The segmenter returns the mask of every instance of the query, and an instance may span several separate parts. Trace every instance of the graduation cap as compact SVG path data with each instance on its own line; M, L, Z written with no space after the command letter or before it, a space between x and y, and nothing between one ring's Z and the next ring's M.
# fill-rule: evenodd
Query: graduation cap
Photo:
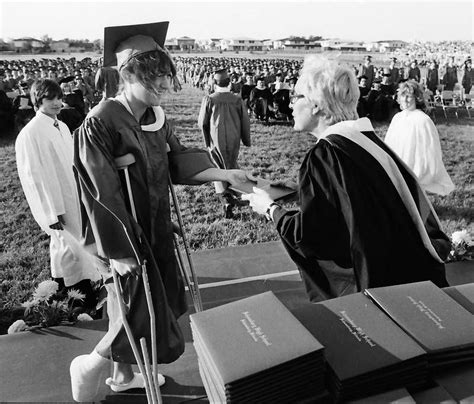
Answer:
M57 83L61 85L62 84L71 82L75 80L75 76L68 76L63 78Z
M226 86L229 84L229 80L230 80L228 71L226 68L222 68L220 69L215 71L214 73L214 77L213 77L217 85L220 86L222 85Z
M215 79L220 78L224 78L228 76L228 69L226 68L219 67L218 69L214 70L214 77Z
M398 59L396 57L391 57L390 60L394 61L392 62L397 62Z
M372 60L372 56L368 55L366 56L365 56L364 60L370 60L368 61Z
M168 28L169 22L159 22L155 23L107 27L104 30L104 54L103 67L117 66L119 69L133 57L145 53L158 49L163 49Z

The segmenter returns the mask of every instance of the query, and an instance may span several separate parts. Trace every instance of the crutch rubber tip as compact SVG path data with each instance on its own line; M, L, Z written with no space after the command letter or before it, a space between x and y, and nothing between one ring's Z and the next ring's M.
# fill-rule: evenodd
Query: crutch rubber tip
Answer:
M101 380L101 373L104 372L104 376L108 368L109 360L102 357L94 351L93 353L79 356L73 359L70 365L70 372L72 392L73 399L77 402L89 402L94 400L98 393Z

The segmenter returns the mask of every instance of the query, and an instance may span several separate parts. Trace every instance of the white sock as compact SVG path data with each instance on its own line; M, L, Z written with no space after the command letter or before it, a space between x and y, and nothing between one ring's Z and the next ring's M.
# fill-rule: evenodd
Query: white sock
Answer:
M106 365L110 363L109 360L102 357L94 350L91 354L85 355L81 355L73 359L70 366L71 383L73 399L77 402L93 401L99 390L101 378L100 377L101 372L105 369Z

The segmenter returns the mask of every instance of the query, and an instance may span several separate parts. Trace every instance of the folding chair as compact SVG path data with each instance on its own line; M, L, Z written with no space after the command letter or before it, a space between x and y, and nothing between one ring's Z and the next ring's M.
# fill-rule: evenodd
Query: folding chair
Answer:
M456 96L454 96L454 92L452 91L445 90L441 92L442 108L446 119L448 119L447 112L449 110L453 110L456 116L456 118L460 118L458 116L458 106L456 102Z
M472 89L471 89L469 93L464 95L464 107L470 119L471 117L470 111L473 107L474 92L474 88Z

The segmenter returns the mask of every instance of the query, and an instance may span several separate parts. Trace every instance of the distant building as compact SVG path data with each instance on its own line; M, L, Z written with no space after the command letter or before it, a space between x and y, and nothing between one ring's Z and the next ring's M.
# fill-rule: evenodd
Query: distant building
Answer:
M28 37L23 38L14 39L13 41L13 45L14 49L18 52L27 51L38 52L43 49L46 45L43 41L34 38Z
M62 53L69 52L70 50L69 41L64 40L60 40L58 41L54 41L50 44L50 48L53 52Z
M302 37L291 37L283 40L283 46L285 50L314 50L317 48L321 48L321 41L317 40L309 39Z
M72 39L69 43L69 51L74 53L79 52L89 52L93 51L94 47L94 44L90 42L82 41L72 41Z
M339 44L338 45L336 49L337 49L341 51L366 51L367 49L365 45L363 43L359 42L343 42Z
M208 38L204 39L196 40L196 44L195 45L197 49L206 50L219 50L220 48L220 42L223 38Z
M264 47L262 41L257 39L250 38L244 37L236 37L238 38L224 39L220 39L220 46L222 50L235 51L262 51Z
M11 44L4 41L5 40L0 39L0 51L8 51L13 50Z
M378 47L379 52L393 52L400 49L404 49L408 44L407 42L400 40L388 40L384 41L377 41Z
M185 36L178 38L171 38L166 40L165 43L165 47L170 50L177 51L183 51L192 50L196 49L196 40L192 38Z

